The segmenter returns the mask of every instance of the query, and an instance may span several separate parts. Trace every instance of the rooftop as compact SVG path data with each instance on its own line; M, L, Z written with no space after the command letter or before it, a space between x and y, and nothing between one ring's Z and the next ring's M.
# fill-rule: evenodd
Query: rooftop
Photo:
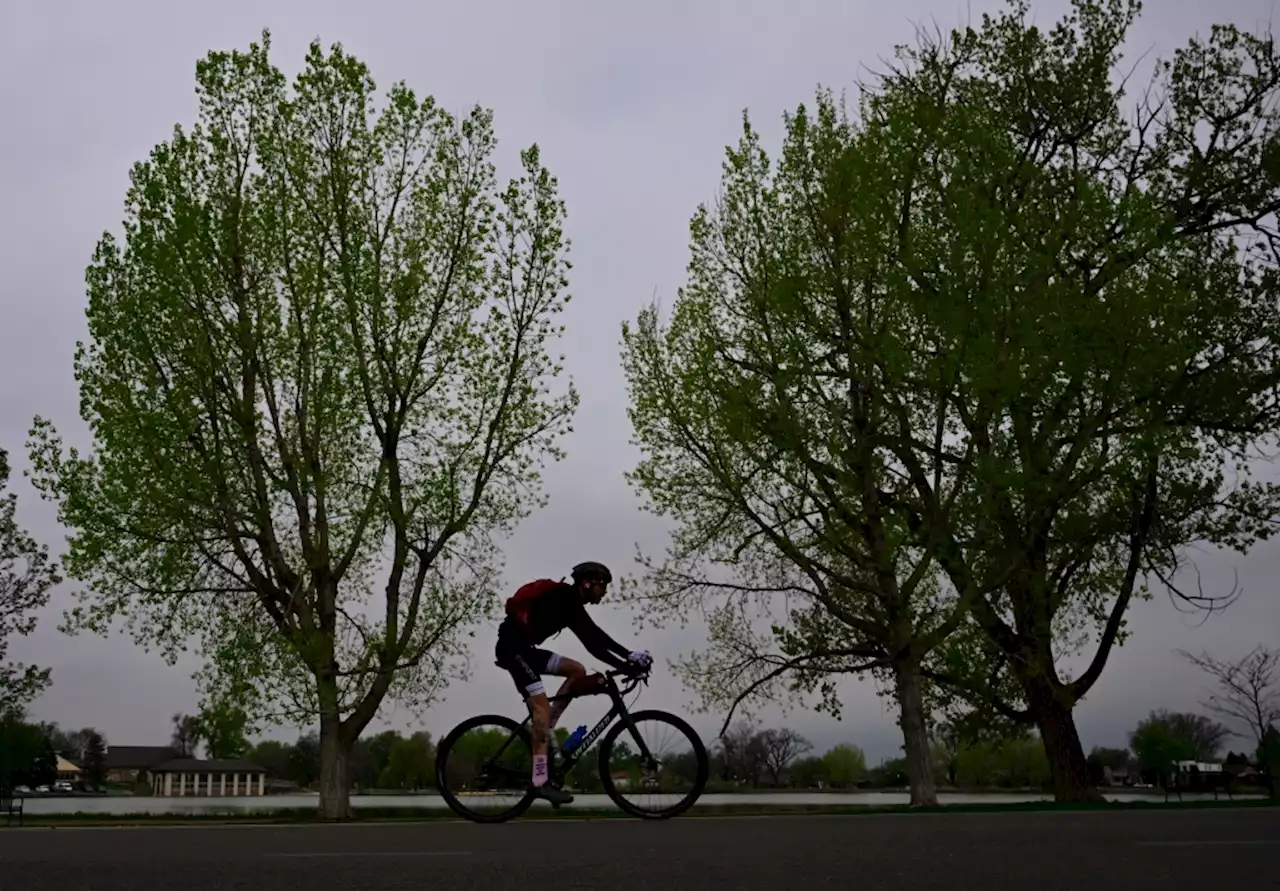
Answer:
M210 760L190 758L179 758L166 761L149 768L154 773L181 773L185 772L210 773L265 773L265 768L248 760L226 759L216 759Z
M165 746L120 746L112 745L107 748L104 759L107 770L132 769L150 769L155 765L174 758L177 753L172 748Z

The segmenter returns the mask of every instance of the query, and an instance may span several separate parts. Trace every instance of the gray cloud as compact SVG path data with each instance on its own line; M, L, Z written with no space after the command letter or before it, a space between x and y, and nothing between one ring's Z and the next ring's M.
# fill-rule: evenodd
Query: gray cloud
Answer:
M737 140L745 107L770 146L780 135L780 113L810 99L816 84L849 89L913 34L913 23L935 20L944 28L978 16L996 4L906 0L891 4L835 0L617 4L591 2L418 4L395 0L355 4L230 0L214 4L9 0L0 10L0 285L4 324L0 328L0 439L21 471L26 430L36 412L53 417L70 441L84 444L71 365L76 340L84 336L83 270L101 230L117 228L130 165L194 115L193 64L210 48L243 47L270 26L279 64L294 71L310 38L341 42L368 63L383 88L399 78L458 112L477 102L495 108L502 163L511 164L518 148L536 141L563 188L575 263L565 351L583 398L567 460L547 474L552 506L526 523L508 547L507 581L562 573L585 556L626 567L637 541L652 553L663 546L663 525L644 514L620 475L634 463L617 349L619 326L655 294L670 303L684 276L688 220L696 205L715 194L724 146ZM1173 655L1175 646L1238 654L1280 631L1280 607L1272 581L1279 563L1274 545L1234 562L1247 592L1238 605L1200 627L1178 615L1161 594L1133 611L1135 638L1115 655L1104 678L1078 712L1086 743L1119 743L1138 715L1154 707L1193 707L1203 692L1202 679ZM97 725L116 743L150 744L167 737L169 714L194 707L189 662L172 669L122 639L64 638L54 625L70 597L62 590L37 634L16 644L17 657L53 665L55 686L35 707L37 716L73 726ZM1164 54L1222 19L1253 28L1271 19L1271 0L1161 0L1150 4L1132 39L1134 51ZM891 714L868 680L845 683L845 721L798 712L786 719L823 746L851 739L876 758L892 754L899 742ZM508 679L491 664L491 628L480 628L474 646L475 679L454 687L424 722L437 733L472 711L519 709ZM62 543L55 515L18 479L21 517L51 547ZM638 641L663 657L697 645L697 628ZM657 705L681 709L688 697L666 676L646 696ZM600 621L624 641L632 639L632 618L606 606ZM1210 581L1229 583L1232 560L1206 560ZM1036 8L1040 21L1055 20L1066 4L1054 1ZM556 642L569 655L586 656L572 638ZM393 713L391 724L408 727L410 716Z

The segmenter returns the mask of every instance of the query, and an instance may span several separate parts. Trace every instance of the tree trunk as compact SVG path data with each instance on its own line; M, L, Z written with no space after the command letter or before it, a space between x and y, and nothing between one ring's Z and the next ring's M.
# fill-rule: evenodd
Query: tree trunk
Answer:
M354 734L350 740L345 733L339 709L339 695L337 681L337 668L330 651L328 660L316 671L317 697L320 715L320 788L319 817L322 821L349 821L353 815L350 803L350 756Z
M1080 802L1103 801L1103 797L1094 784L1074 721L1072 709L1048 682L1023 683L1027 693L1029 710L1042 739L1049 767L1055 802Z
M912 660L895 664L896 697L900 707L899 724L903 734L907 777L909 782L911 806L936 806L938 802L928 737L928 727L925 714L921 679L918 662Z
M322 716L320 734L320 793L319 816L322 821L349 821L353 815L350 802L349 762L350 748L344 743L340 723L336 716Z

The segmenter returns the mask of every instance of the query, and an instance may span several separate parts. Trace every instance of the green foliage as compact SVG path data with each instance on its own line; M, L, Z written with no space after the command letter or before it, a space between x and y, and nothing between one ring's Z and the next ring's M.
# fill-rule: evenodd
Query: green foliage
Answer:
M237 759L242 757L249 748L247 734L250 730L248 713L234 701L224 698L205 704L196 719L197 736L204 742L206 757L213 759Z
M381 773L381 788L416 790L434 786L435 758L435 747L428 733L418 732L406 738L397 736L392 740L389 748L386 767Z
M305 787L318 773L318 761L314 771L308 771L308 777L304 783L294 773L293 746L276 740L263 740L251 746L245 754L246 759L264 768L268 776L273 779L291 780ZM318 748L315 753L318 759Z
M482 730L473 729L455 741L444 767L450 774L450 783L456 788L458 784L469 782L479 774L483 765L496 757L495 763L501 770L518 775L528 775L532 767L532 756L529 748L519 745L506 745L510 737L510 730L497 727Z
M191 758L196 756L198 746L202 736L202 726L198 716L175 713L171 719L172 727L170 743L170 747L177 753L178 757Z
M675 521L673 540L665 561L645 559L646 578L627 593L655 623L706 618L709 646L680 660L676 670L704 710L726 710L726 726L740 705L808 703L839 717L838 683L844 675L870 670L912 692L900 698L903 731L923 750L927 717L916 683L921 660L964 621L967 598L941 583L935 558L918 533L920 518L897 499L903 467L894 450L912 450L940 505L957 505L963 481L937 456L948 409L934 391L919 390L935 345L922 338L897 290L905 284L891 262L893 225L886 225L882 203L888 161L826 92L786 117L784 140L775 160L766 152L747 115L739 143L727 149L717 201L699 207L690 224L691 259L686 283L666 319L655 302L623 328L623 361L630 397L629 414L643 458L628 477L655 513ZM932 805L931 778L913 776L913 801ZM928 762L912 761L913 770L927 771Z
M961 750L957 755L956 778L958 784L979 787L1040 788L1047 785L1050 778L1048 760L1042 743L1038 738L1024 736L1020 739L1008 739L995 742L981 742Z
M791 787L803 789L809 789L830 783L824 757L811 755L799 759L792 765L789 778Z
M52 784L57 780L57 757L50 740L46 738L41 741L34 764L29 769L29 784L34 786Z
M623 328L623 360L631 401L629 414L644 458L628 477L656 512L677 522L671 552L631 594L655 621L683 620L700 613L709 620L710 647L680 663L681 674L707 708L816 696L820 708L838 715L837 677L898 658L916 662L959 621L962 604L936 585L936 569L891 496L895 475L886 442L906 435L893 406L867 386L886 362L907 378L927 354L879 274L885 236L875 208L879 159L867 156L859 130L823 94L814 114L802 107L785 119L786 134L776 163L766 154L748 118L738 145L727 150L720 193L714 207L700 206L691 223L689 277L666 321L655 303ZM928 399L911 407L911 423L932 424Z
M869 771L869 784L874 787L891 788L907 786L908 778L906 767L907 763L905 758L898 757L884 760Z
M857 785L867 774L867 766L865 754L858 746L846 743L835 746L822 756L822 764L825 771L827 781L835 788L849 789Z
M381 781L381 775L389 761L391 748L401 736L395 731L383 731L374 735L362 737L353 747L349 761L349 771L353 783L357 788L364 789L379 788Z
M924 437L886 442L901 470L897 496L920 516L922 533L955 590L974 594L972 617L1007 664L962 660L967 666L1011 671L1022 693L1006 710L1039 721L1054 755L1055 789L1062 797L1079 797L1084 757L1059 719L1091 688L1124 633L1127 610L1149 576L1170 585L1189 545L1202 542L1243 551L1271 533L1279 490L1249 477L1249 460L1277 430L1277 278L1258 224L1280 206L1280 182L1256 173L1278 142L1280 67L1274 44L1223 25L1158 67L1157 100L1131 113L1113 73L1139 5L1123 0L1073 1L1071 13L1047 30L1029 23L1029 3L1018 1L1007 12L898 56L901 62L863 101L865 167L883 172L862 187L874 195L886 244L877 281L891 288L910 329L932 352L929 362L878 362L872 386L909 418L908 390L944 404L940 459L966 482L952 511L930 476L936 443ZM1064 679L1056 660L1092 644L1095 652L1081 675ZM944 677L978 698L990 698L989 676ZM1202 606L1208 598L1178 591Z
M1103 766L1113 769L1125 769L1129 764L1132 757L1127 749L1118 749L1103 747L1094 747L1090 754L1090 759Z
M47 548L36 543L18 524L16 518L16 494L7 491L10 469L7 450L0 449L0 715L22 712L50 683L50 670L32 666L9 663L6 659L10 635L26 635L35 629L37 612L48 603L50 589L61 581L55 565L49 561Z
M83 769L85 783L92 790L101 790L105 785L107 773L105 760L106 752L106 741L100 733L93 731L88 737L85 744Z
M1155 771L1164 776L1168 776L1178 761L1211 761L1216 758L1224 742L1231 734L1227 728L1201 715L1156 710L1139 723L1130 736L1130 746L1143 771Z
M399 83L378 103L370 71L342 49L313 43L292 86L269 60L269 34L246 51L210 52L195 68L201 116L133 167L122 233L103 235L87 273L89 341L78 348L74 371L95 445L88 455L65 449L51 422L37 418L30 445L36 483L70 531L66 567L82 585L65 629L105 633L117 623L171 661L194 641L208 664L201 683L214 690L248 684L257 716L319 723L348 749L388 696L412 707L425 705L459 668L468 625L490 608L500 563L497 540L540 503L540 464L561 455L555 442L568 428L577 394L551 392L562 365L550 349L567 296L563 203L535 145L520 152L521 175L502 187L491 159L496 144L490 112L477 107L460 119Z
M610 752L610 770L624 770L633 762L637 760L637 755L630 742L623 738L619 738Z
M10 790L19 785L33 787L52 784L56 779L56 757L50 740L41 726L26 723L16 711L2 711L0 715L0 789Z
M1031 716L1027 709L1025 692L1016 674L1010 667L1010 657L992 639L970 613L961 623L959 628L929 653L923 667L930 712L935 718L931 733L952 751L962 746L1025 736Z
M321 774L321 749L318 735L313 732L301 736L288 752L287 777L304 788L312 788Z
M1047 30L1030 24L1030 3L1019 0L977 26L899 53L899 65L865 93L856 127L828 94L791 117L776 174L750 129L728 159L720 202L693 219L691 276L666 326L652 307L624 332L632 421L645 456L632 477L658 512L678 522L671 560L655 572L657 609L689 616L700 592L720 590L689 567L700 560L772 597L771 634L759 633L741 599L712 612L712 655L685 669L703 700L722 701L788 673L794 686L830 695L830 673L855 666L859 646L888 629L901 641L938 643L970 604L982 645L938 654L932 677L1017 721L1036 720L1052 749L1057 793L1078 798L1088 777L1069 711L1098 679L1147 577L1171 586L1189 545L1202 542L1243 551L1271 533L1280 489L1250 478L1250 460L1279 426L1277 277L1263 224L1280 205L1280 180L1267 174L1280 142L1280 60L1272 42L1223 25L1158 67L1157 100L1131 113L1114 72L1139 5L1127 0L1074 0L1070 13ZM1057 662L1091 645L1095 649L1082 674L1063 678ZM914 579L924 599L890 596ZM948 583L928 592L933 559Z
M972 708L964 708L970 701L962 695L948 695L947 702L954 710L949 718L935 722L931 729L930 755L936 774L945 776L951 785L959 784L960 754L973 749L996 752L1001 751L1001 743L1025 740L1027 731L1024 725L1005 718L998 710L982 707L986 700L978 699Z

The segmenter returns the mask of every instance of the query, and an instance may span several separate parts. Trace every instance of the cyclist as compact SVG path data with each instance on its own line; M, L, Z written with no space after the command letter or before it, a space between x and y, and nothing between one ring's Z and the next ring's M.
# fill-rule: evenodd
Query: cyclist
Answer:
M554 730L568 703L568 699L550 703L541 678L544 674L566 678L558 694L584 695L600 690L601 676L588 676L583 664L539 647L547 638L566 629L574 633L593 656L619 669L646 670L653 661L647 652L631 652L608 636L587 614L586 605L600 603L612 578L610 570L599 562L584 562L572 568L572 584L545 579L524 584L506 604L506 617L500 625L495 650L496 664L510 672L530 711L533 755L532 788L536 795L558 805L572 802L573 796L548 784L548 754Z

